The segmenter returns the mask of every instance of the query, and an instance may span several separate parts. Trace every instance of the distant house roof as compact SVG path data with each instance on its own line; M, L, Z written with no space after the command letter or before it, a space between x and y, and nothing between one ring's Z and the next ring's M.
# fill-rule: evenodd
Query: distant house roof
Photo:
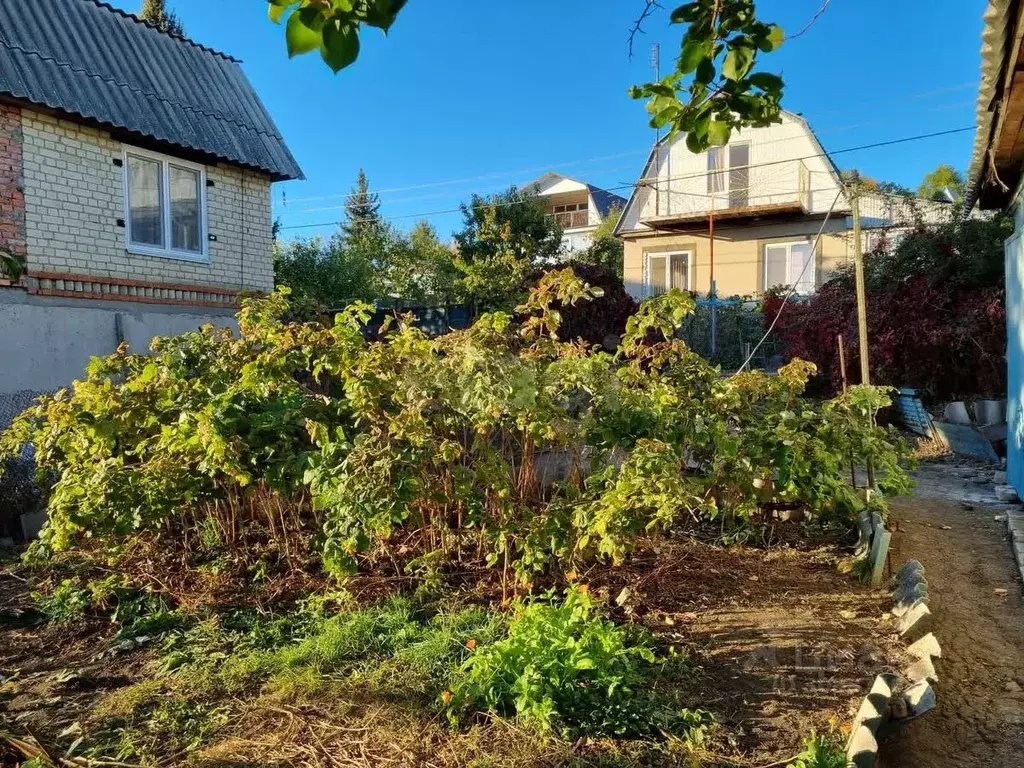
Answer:
M591 184L552 171L546 173L537 179L525 185L523 189L538 189L548 182L564 180L573 182L588 190L602 218L606 218L615 208L622 209L627 202L625 198Z
M263 171L276 180L303 178L301 170L236 59L181 37L165 33L132 15L97 0L0 0L0 96L27 102L129 135L133 134L230 163Z

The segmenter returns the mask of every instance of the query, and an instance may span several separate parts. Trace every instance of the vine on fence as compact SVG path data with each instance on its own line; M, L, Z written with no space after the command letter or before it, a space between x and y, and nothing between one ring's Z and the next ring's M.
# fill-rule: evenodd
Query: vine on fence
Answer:
M820 406L802 396L814 365L795 360L774 377L755 371L726 379L676 336L695 304L678 290L647 300L631 318L617 356L561 336L559 310L591 299L596 292L567 270L547 273L519 311L522 323L503 313L484 314L471 328L431 340L409 324L399 323L379 341L367 341L360 329L373 308L358 302L339 315L333 327L282 322L288 311L287 290L243 303L239 337L214 327L154 342L152 356L119 352L91 363L85 379L30 408L0 439L0 453L13 454L32 442L40 466L59 476L50 498L45 544L57 550L89 544L120 545L142 534L184 548L214 539L226 547L279 557L341 576L399 550L430 554L439 563L483 559L528 583L537 572L574 568L581 560L626 558L639 535L713 521L724 526L749 522L769 503L804 504L821 515L849 519L861 502L844 480L851 461L873 460L886 491L907 491L909 481L900 466L907 447L897 435L874 424L873 413L890 403L885 389L859 387Z

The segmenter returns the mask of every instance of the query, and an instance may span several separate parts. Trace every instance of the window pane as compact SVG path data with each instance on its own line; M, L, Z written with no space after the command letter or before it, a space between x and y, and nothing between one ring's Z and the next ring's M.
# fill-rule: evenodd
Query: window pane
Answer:
M171 222L171 248L198 253L202 252L200 206L200 173L196 171L170 166Z
M658 295L666 292L667 288L666 283L666 256L651 256L649 260L649 267L650 273L649 277L650 295Z
M689 290L688 279L688 254L675 254L671 256L671 288L676 288L684 290Z
M162 213L162 191L161 166L159 162L128 155L130 225L131 241L135 243L163 247L164 243L164 231Z
M815 285L815 266L813 262L814 255L811 243L804 243L791 245L791 284L795 284L798 293L812 293Z
M750 151L749 144L737 144L729 146L729 160L730 164L729 179L729 203L731 207L743 207L749 204L750 164Z
M724 151L722 147L714 147L708 150L707 164L709 172L707 182L707 191L710 193L716 193L724 191L725 183L725 177L723 172L724 164Z
M782 285L788 285L787 267L788 249L786 245L767 245L765 249L765 290Z

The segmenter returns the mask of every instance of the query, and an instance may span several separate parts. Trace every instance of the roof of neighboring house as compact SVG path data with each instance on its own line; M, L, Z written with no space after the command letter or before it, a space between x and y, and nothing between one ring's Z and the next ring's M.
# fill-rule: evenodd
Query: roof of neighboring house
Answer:
M1021 43L1023 34L1018 0L989 0L984 16L981 53L982 61L977 110L977 130L967 177L966 203L963 209L966 214L981 195L984 204L1000 206L1007 203L1020 174L1020 163L1012 160L1013 151L1008 156L995 157L1001 135L1008 130L1020 134L1024 117L1024 86L1014 87L1017 75L1021 73ZM1013 176L1002 181L999 165L1010 166Z
M140 135L154 141L267 173L276 180L303 178L302 172L236 59L179 36L168 34L124 11L97 0L0 0L0 97L13 98L125 133Z
M605 218L616 208L622 209L627 202L625 198L586 182L552 171L546 173L537 179L525 185L524 189L537 188L549 180L566 180L575 183L588 190L601 217Z

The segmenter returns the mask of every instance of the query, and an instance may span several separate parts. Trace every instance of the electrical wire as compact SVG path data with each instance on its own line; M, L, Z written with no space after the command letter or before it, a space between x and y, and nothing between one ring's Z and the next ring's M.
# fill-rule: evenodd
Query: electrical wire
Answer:
M814 259L806 259L799 275L787 292L771 324L759 341L733 376L737 375L744 370L773 331L790 299L794 294L809 265ZM841 186L821 225L813 243L811 252L816 254L819 242L830 217L844 190Z
M580 165L588 165L601 162L649 154L650 149L642 149L578 159L545 166L536 166L509 171L491 172L475 176L380 189L373 193L379 196L385 194L469 183L483 180L507 178ZM897 103L976 87L976 82L905 95L898 100L881 102L874 102L874 104ZM336 199L349 200L359 194L350 191L292 199L290 203L305 203ZM887 117L840 126L815 133L819 136L829 135L867 126L887 122ZM942 111L968 105L972 105L976 102L972 100L967 102L957 102L924 110L925 112ZM763 146L789 141L799 140L802 136L794 136L759 142ZM285 212L291 214L313 212L300 210ZM845 110L832 110L818 114L832 114ZM390 203L400 201L381 201Z
M830 152L822 152L795 158L789 158L748 165L741 168L749 169L767 167L787 163L833 156L847 153L897 145L910 142L950 135L976 130L974 125L965 127L934 132L846 148ZM606 188L605 191L632 190L642 186L655 187L675 181L708 176L706 170L692 173L656 179L643 178L632 184L624 184ZM392 216L391 219L402 219L433 216L460 212L462 207ZM310 229L338 225L340 221L333 221L280 227L283 230ZM527 200L494 203L490 204L497 207L525 204ZM369 217L362 219L352 219L349 223L362 223L377 220Z

